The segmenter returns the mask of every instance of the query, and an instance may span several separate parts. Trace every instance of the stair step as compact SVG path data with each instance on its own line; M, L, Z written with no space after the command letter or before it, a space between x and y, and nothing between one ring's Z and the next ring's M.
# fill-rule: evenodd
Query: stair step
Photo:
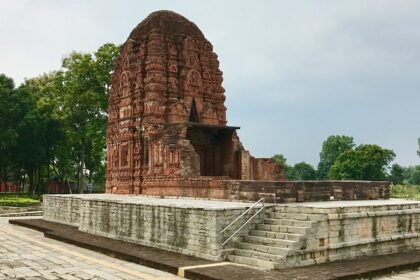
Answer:
M287 212L275 211L267 214L268 218L279 219L288 219L304 221L316 221L323 220L325 219L325 215L319 214L299 213Z
M299 241L303 240L303 235L298 234L286 233L280 232L276 232L260 230L251 230L250 235L264 237L271 238L284 239L288 240Z
M262 268L271 269L276 269L277 267L276 263L274 262L258 259L247 257L235 255L228 255L227 258L229 261L237 263L244 264L252 266L257 266Z
M235 248L257 251L259 252L272 254L282 256L286 256L290 250L291 249L283 247L275 246L269 246L260 244L244 242L237 242L234 244L236 244Z
M283 260L285 258L281 257L283 256L277 255L266 253L260 252L252 250L240 249L234 249L233 253L235 255L252 258L264 260L274 262L278 262Z
M247 235L249 236L244 236L243 241L249 243L254 243L264 245L280 247L285 248L294 248L298 249L300 247L301 243L302 242L296 241L283 239L269 238L257 236Z
M257 224L257 230L269 231L278 232L289 233L305 235L307 231L310 228L306 227L291 226L279 225L261 224Z
M270 218L265 218L264 221L265 224L285 225L290 226L309 227L310 227L313 222L311 221L305 221L289 219Z

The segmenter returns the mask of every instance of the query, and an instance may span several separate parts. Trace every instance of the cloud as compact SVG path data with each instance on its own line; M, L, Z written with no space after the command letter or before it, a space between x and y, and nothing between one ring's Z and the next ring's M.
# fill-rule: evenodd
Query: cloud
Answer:
M154 10L169 9L180 13L196 23L213 45L221 64L226 90L229 124L243 126L239 133L244 144L257 156L270 156L276 153L284 153L291 163L305 160L316 165L322 141L332 134L344 134L354 136L357 143L375 143L395 150L400 164L418 164L416 139L420 136L417 124L420 118L419 104L420 70L420 33L418 33L420 1L378 0L271 1L257 2L216 0L211 2L135 1L54 1L2 0L0 4L0 72L4 72L19 81L58 68L62 57L71 51L92 51L106 42L123 43L136 24Z

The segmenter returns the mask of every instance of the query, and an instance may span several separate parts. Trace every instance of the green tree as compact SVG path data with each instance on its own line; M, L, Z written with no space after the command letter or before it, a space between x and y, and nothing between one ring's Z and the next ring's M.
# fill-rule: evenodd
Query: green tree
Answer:
M272 158L275 162L279 163L286 164L286 160L287 161L284 155L282 154L275 154Z
M404 180L404 168L398 164L393 164L390 171L389 181L390 181L394 184L402 184Z
M419 147L417 151L418 156L420 157L420 138L418 138L418 145Z
M2 160L0 164L0 173L3 181L13 181L23 183L25 176L28 176L30 194L34 194L36 189L39 193L42 171L54 155L55 140L57 136L56 132L58 125L50 118L51 112L50 108L37 103L39 97L29 88L24 85L15 90L13 80L1 74L0 81L0 155Z
M8 181L11 171L11 167L13 164L13 149L16 145L16 141L17 135L15 123L19 121L21 117L21 109L16 99L14 92L14 83L12 79L3 74L0 74L0 160L0 181Z
M47 185L51 177L51 170L53 170L54 165L59 157L59 152L67 143L64 124L62 115L60 111L60 95L56 88L60 83L59 77L61 73L56 72L48 74L45 74L39 77L28 80L18 89L26 93L31 99L34 104L32 107L31 118L26 119L22 126L21 130L26 130L30 127L34 128L31 133L30 137L32 138L34 143L25 153L31 153L36 148L39 150L34 153L38 154L37 159L39 162L34 163L32 159L22 159L20 164L27 166L26 173L29 175L30 191L33 191L33 185L35 185L37 194L43 192ZM21 149L25 148L24 143L30 139L23 140ZM28 166L32 161L33 167ZM35 171L31 170L35 167Z
M420 165L415 165L417 166L411 167L409 169L407 181L409 184L416 185L420 185Z
M15 86L13 79L9 77L4 74L0 74L0 89L12 90L16 87Z
M106 44L93 54L73 53L63 60L63 112L69 125L69 130L72 132L70 138L74 140L74 153L78 167L77 176L78 188L81 193L83 186L83 179L87 169L89 183L91 182L94 172L100 172L104 165L105 147L105 135L107 119L107 96L111 81L111 75L113 68L114 61L118 54L119 48L112 44Z
M304 162L302 162L295 164L293 167L293 179L300 180L314 180L317 178L317 174L315 169L309 164Z
M330 136L323 142L322 147L320 154L320 161L318 165L318 179L326 179L329 173L332 166L337 158L343 153L354 148L355 145L353 141L353 137L336 135L337 136Z
M59 178L61 183L69 180L78 181L80 191L83 186L82 179L86 176L91 183L93 179L104 183L105 169L105 136L107 120L107 96L111 82L111 75L115 59L119 52L119 48L112 44L105 44L92 54L73 53L63 60L62 69L58 71L27 80L16 90L12 79L3 74L0 75L0 180L7 181L12 178L20 178L21 182L28 181L30 194L42 192L50 177L52 172Z
M334 179L370 180L386 180L386 172L389 164L395 157L395 153L391 150L385 149L375 145L360 145L354 149L346 151L339 155L330 170L327 178Z

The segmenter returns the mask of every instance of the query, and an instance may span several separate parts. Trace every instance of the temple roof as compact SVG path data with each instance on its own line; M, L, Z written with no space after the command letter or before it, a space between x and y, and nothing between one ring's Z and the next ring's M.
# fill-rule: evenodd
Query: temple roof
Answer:
M190 127L206 128L210 128L224 130L236 130L241 128L236 126L216 125L200 123L191 122L187 122L187 126Z
M146 35L150 33L152 29L156 28L160 30L164 33L177 34L184 34L190 36L205 38L203 34L200 30L195 24L184 17L172 11L165 10L161 10L151 13L150 15L137 25L135 29L130 34L129 38L136 39L142 39L141 37Z

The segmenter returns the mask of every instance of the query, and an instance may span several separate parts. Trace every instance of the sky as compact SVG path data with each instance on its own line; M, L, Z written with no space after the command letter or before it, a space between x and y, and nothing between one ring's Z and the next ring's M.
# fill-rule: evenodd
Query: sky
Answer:
M218 54L226 91L228 125L240 126L239 135L245 147L258 157L270 157L274 154L284 154L289 164L304 161L316 166L323 141L330 135L346 135L354 137L355 144L377 144L396 152L395 162L404 165L420 165L420 159L417 155L417 139L420 135L420 1L361 0L323 1L319 0L259 1L194 1L84 0L0 0L0 72L14 78L16 83L60 68L62 58L71 51L92 52L107 42L118 44L124 43L132 29L151 12L158 10L173 10L197 24Z

